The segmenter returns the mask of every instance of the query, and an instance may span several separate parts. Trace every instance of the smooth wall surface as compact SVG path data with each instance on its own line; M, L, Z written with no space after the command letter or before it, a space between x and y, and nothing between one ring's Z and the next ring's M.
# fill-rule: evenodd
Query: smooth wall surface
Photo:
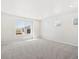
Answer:
M31 35L33 38L37 38L38 35L39 37L39 23L40 25L39 21L35 20L36 19L31 19L19 17L12 15L2 12L1 15L1 23L2 29L1 27L2 32L1 30L2 34L1 32L2 38L1 37L2 44L6 44L11 43L11 42L16 41L16 20L30 21L33 22L33 27ZM19 40L18 39L18 41L19 41Z
M73 25L73 19L76 18L77 18L78 14L77 16L77 12L71 12L73 13L68 13L56 16L52 16L47 18L42 21L41 26L42 27L41 32L41 37L45 39L54 41L62 43L64 43L72 45L77 46L78 42L78 27L77 26L79 25Z
M33 38L40 38L40 30L41 26L40 28L41 20L35 20L37 21L33 21Z
M1 34L1 38L2 36L1 40L2 42L0 43L4 44L11 43L9 42L15 40L16 36L16 30L15 32L16 28L16 26L15 28L16 24L15 20L16 18L10 15L6 15L8 14L2 12L1 15L1 31L2 29Z

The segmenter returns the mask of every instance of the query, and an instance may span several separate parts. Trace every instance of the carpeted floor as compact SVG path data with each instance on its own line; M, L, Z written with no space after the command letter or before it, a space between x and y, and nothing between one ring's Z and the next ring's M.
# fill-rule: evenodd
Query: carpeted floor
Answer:
M2 46L1 55L1 59L78 59L77 53L78 51L77 52L77 47L63 44L54 42L52 41L45 40L39 39L35 40L28 40L18 41L11 44L11 43L5 46Z

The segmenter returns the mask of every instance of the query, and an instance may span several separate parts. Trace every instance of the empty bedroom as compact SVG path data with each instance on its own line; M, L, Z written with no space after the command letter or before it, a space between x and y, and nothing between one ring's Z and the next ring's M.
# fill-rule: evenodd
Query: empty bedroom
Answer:
M1 0L1 59L78 59L78 0Z

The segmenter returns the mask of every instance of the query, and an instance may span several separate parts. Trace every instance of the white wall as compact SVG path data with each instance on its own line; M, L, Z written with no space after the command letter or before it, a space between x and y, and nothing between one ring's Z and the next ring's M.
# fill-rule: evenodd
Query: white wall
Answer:
M16 27L15 29L16 24L15 20L16 18L10 15L10 16L5 13L1 13L1 39L2 43L1 41L2 45L4 43L5 44L11 41L11 40L15 40L15 39L16 35L15 37L16 31L15 32Z
M1 32L2 38L1 37L2 44L6 44L10 43L14 41L16 41L16 20L30 21L33 22L33 32L31 33L32 37L37 38L39 35L39 28L38 30L39 26L39 23L40 25L39 21L35 20L36 19L31 19L19 17L12 15L2 12L1 15L1 28L2 32L1 30L2 34Z
M77 38L78 34L78 29L77 25L73 25L73 19L77 17L77 15L78 17L77 12L72 12L74 13L68 13L60 15L48 17L49 18L43 19L43 20L41 24L42 29L41 30L41 36L42 38L54 41L62 43L64 43L72 45L77 46L78 36ZM59 21L60 21L61 25L60 27L56 27L55 25L57 24L55 24L56 20Z
M40 28L41 20L35 20L37 21L33 21L33 27L34 25L33 30L33 38L40 38L40 30L41 26Z

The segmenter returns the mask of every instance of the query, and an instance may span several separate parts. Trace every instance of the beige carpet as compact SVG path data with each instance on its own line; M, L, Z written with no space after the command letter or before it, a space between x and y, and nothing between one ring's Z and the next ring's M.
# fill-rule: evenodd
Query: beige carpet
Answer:
M58 43L51 41L39 39L37 40L27 40L15 42L11 44L11 43L5 46L2 46L1 59L78 59L77 54L77 47L63 44L59 43Z

